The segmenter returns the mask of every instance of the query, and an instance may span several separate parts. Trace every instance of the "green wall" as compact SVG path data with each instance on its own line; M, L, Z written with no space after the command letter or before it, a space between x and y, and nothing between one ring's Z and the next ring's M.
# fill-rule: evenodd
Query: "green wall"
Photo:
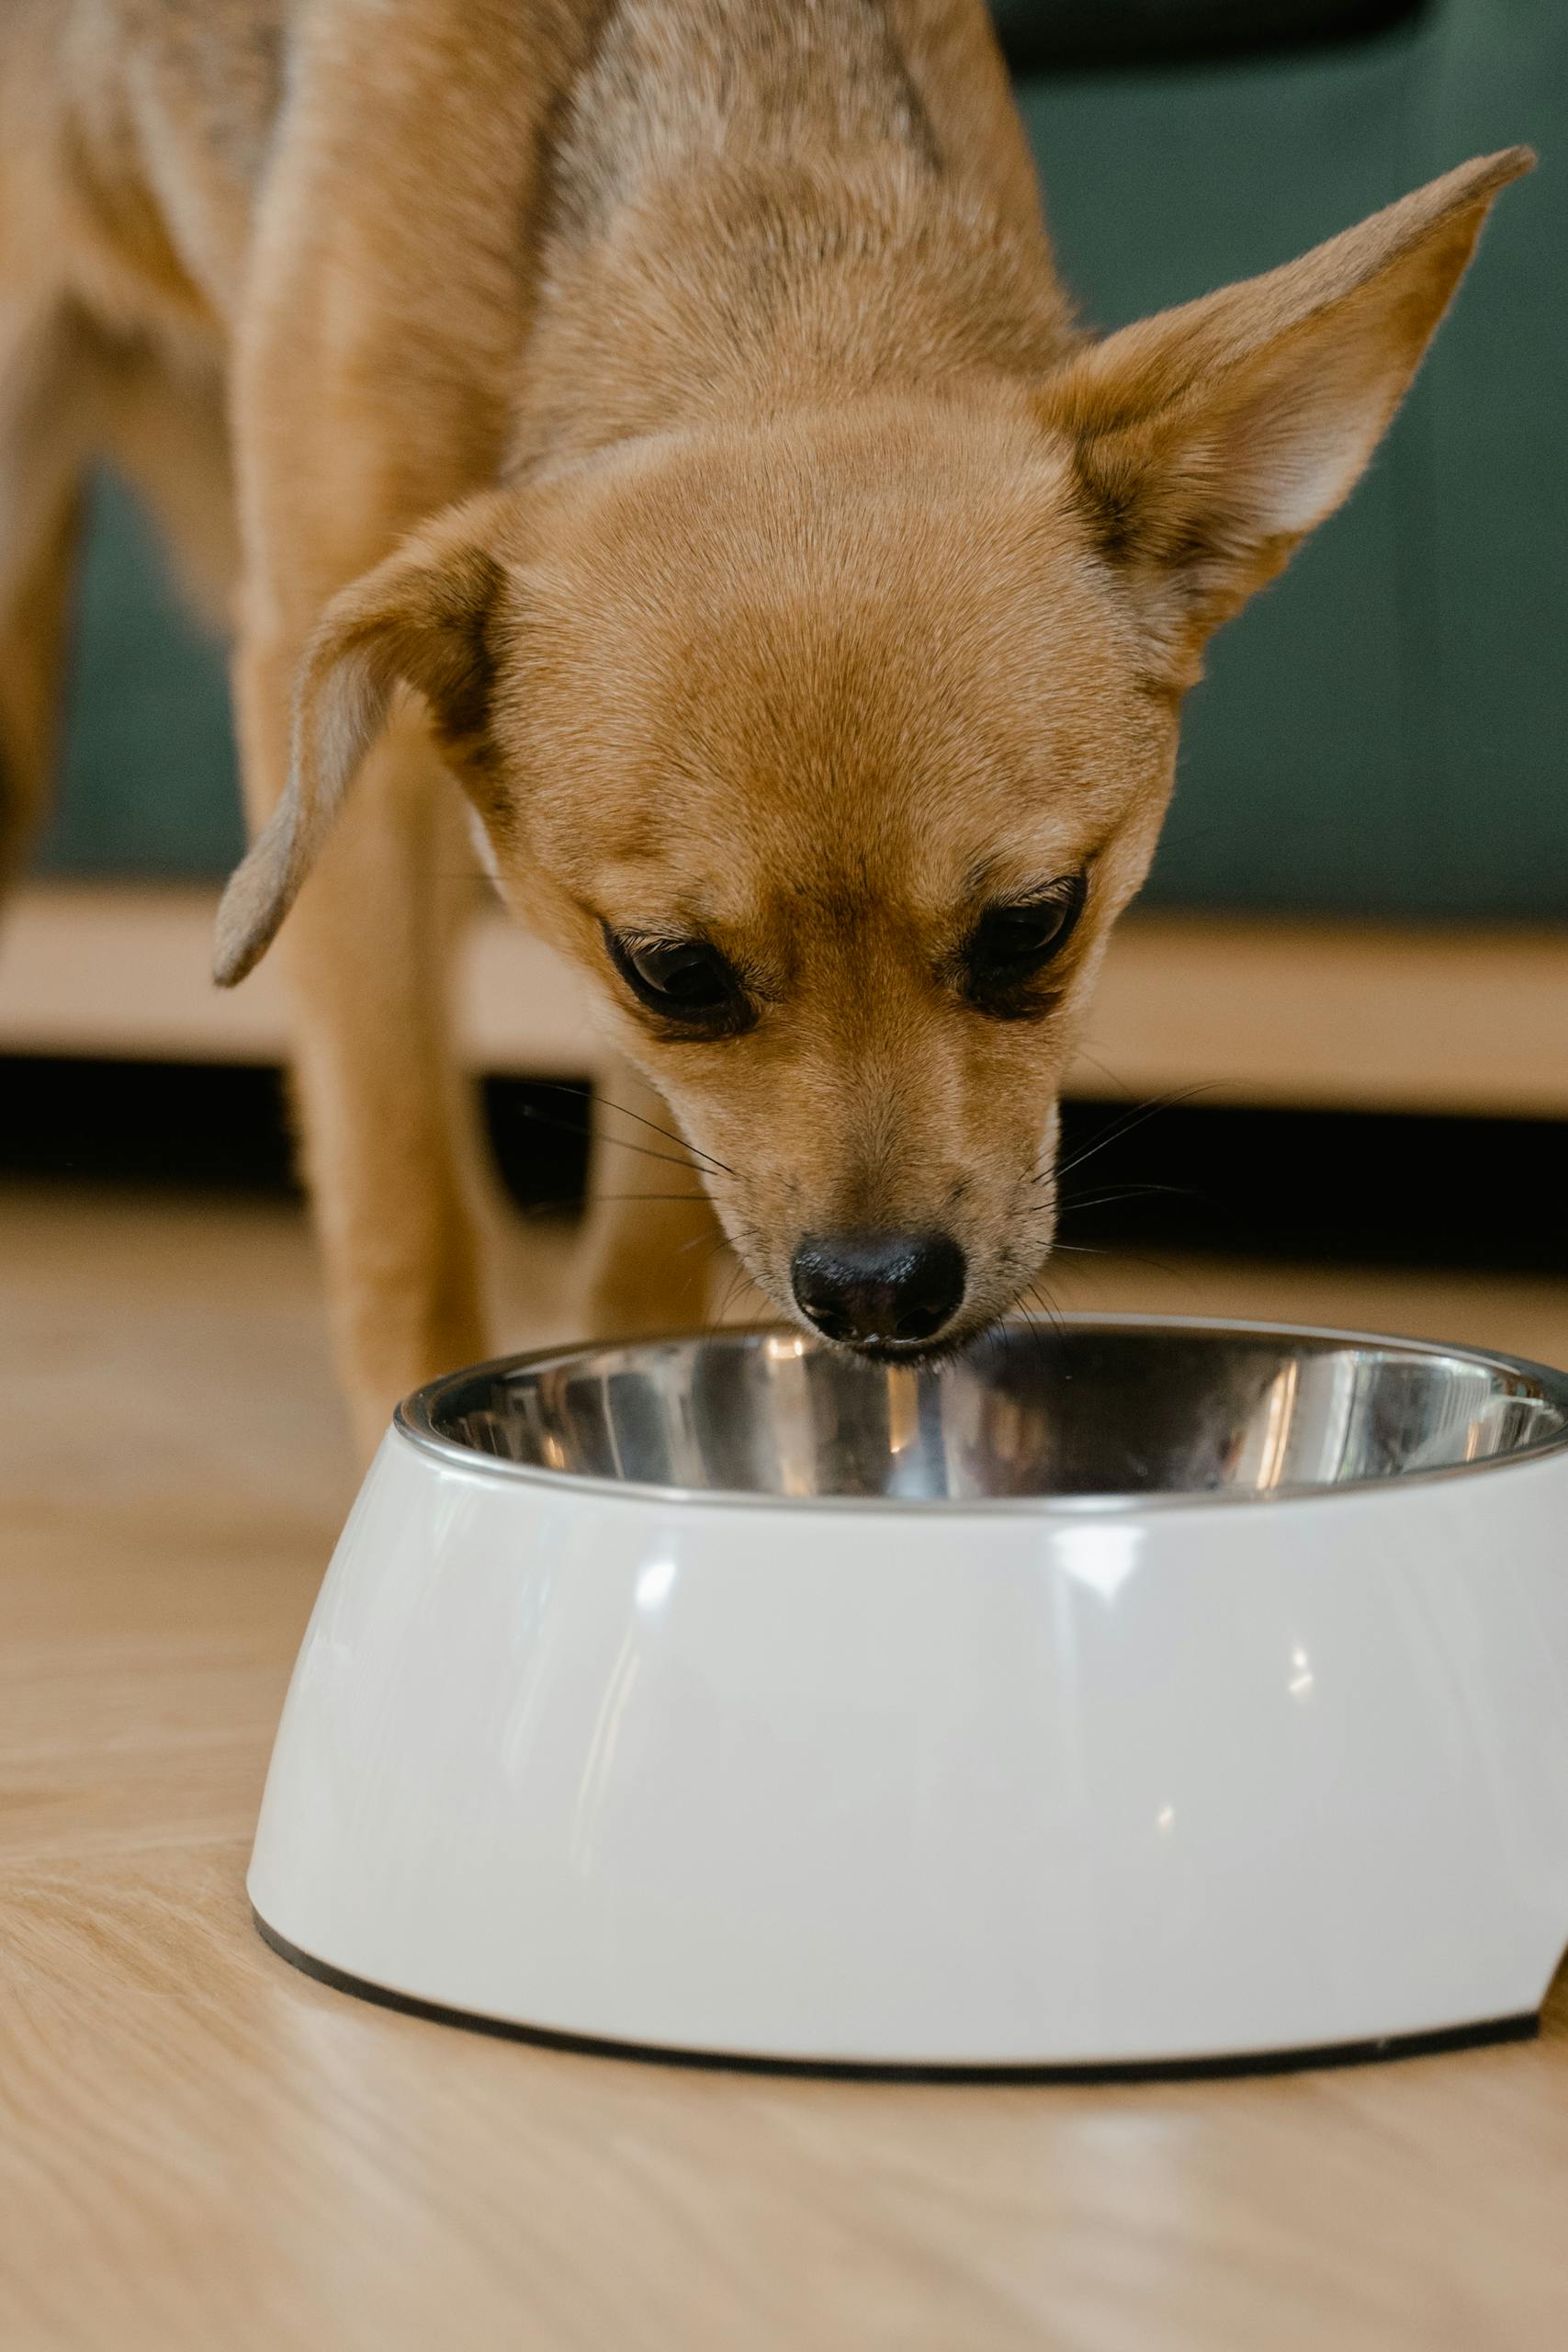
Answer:
M1166 903L1416 916L1560 917L1568 912L1568 683L1561 515L1568 498L1568 311L1562 266L1568 239L1568 6L1556 0L1458 0L1429 9L1414 30L1289 59L1022 85L1021 93L1064 270L1092 322L1107 327L1280 262L1471 153L1527 138L1545 157L1535 177L1506 191L1432 360L1365 482L1278 582L1214 643L1208 676L1190 701L1177 798L1150 891ZM49 865L96 873L217 875L237 855L240 830L221 655L185 624L147 531L123 492L101 487L85 576L60 813L43 850Z

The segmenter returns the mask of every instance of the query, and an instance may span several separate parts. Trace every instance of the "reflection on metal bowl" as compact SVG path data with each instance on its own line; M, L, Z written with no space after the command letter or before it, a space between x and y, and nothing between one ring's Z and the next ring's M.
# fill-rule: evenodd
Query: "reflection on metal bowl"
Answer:
M1210 1326L1077 1321L1054 1327L1007 1325L941 1369L871 1364L792 1332L758 1331L555 1352L456 1376L411 1399L400 1419L408 1433L520 1466L626 1485L797 1499L887 1498L971 1503L1000 1498L1178 1498L1308 1491L1493 1462L1561 1440L1568 1427L1568 1378L1497 1359L1401 1342Z

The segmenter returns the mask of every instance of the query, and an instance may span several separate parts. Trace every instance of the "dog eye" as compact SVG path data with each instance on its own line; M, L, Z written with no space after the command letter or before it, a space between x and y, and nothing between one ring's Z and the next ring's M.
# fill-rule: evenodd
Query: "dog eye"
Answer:
M625 981L643 1003L666 1016L710 1030L720 1024L728 1031L746 1024L749 1010L739 976L718 949L700 939L640 939L615 933L606 927L604 933L610 958Z
M964 953L965 978L970 999L987 1009L1008 1009L1007 1001L1063 950L1075 929L1088 892L1084 876L1075 876L1030 900L993 906L984 912L971 936Z

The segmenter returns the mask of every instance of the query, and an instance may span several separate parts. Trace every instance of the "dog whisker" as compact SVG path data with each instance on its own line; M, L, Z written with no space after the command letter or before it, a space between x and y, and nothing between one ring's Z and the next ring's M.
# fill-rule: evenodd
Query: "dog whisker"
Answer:
M1126 1096L1131 1096L1133 1090L1101 1059L1080 1046L1076 1049L1075 1058L1097 1069L1107 1079L1113 1089Z
M595 1139L659 1162L700 1175L703 1171L692 1159L681 1159L625 1138L607 1136ZM516 1106L517 1116L562 1133L579 1136L588 1132L586 1128L558 1119L530 1104L524 1103Z
M682 1256L694 1248L700 1248L703 1253L694 1261L682 1287L682 1296L688 1295L699 1279L705 1275L713 1258L726 1246L732 1246L728 1233L722 1231L716 1235L699 1235L692 1240L681 1245L671 1254L672 1258ZM748 1227L742 1229L741 1238L750 1240L758 1238L757 1227Z
M1080 1211L1106 1205L1118 1204L1125 1201L1157 1196L1198 1198L1193 1187L1150 1182L1122 1186L1086 1198L1067 1194L1062 1204L1065 1210Z
M693 1277L706 1273L719 1254L720 1244L711 1237L700 1237L699 1240L706 1240L707 1246L694 1261L689 1271ZM671 1253L674 1258L683 1256L694 1244L688 1244Z
M1062 1326L1060 1313L1044 1300L1035 1283L1032 1283L1025 1286L1025 1291L1019 1302L1043 1374L1048 1375L1050 1369L1050 1353L1036 1317L1032 1312L1026 1299L1032 1300L1058 1334Z
M677 1247L671 1254L678 1256L706 1245L707 1252L715 1255L720 1248L736 1246L728 1233L721 1229L716 1235L700 1234ZM755 1228L745 1228L742 1238L754 1241L758 1237Z
M725 1317L738 1289L749 1277L747 1268L738 1261L719 1304L705 1329L709 1334L716 1334L725 1328Z
M668 1128L597 1091L590 1097L587 1090L570 1085L565 1081L541 1081L552 1090L574 1095L587 1103L590 1100L630 1119L677 1145L701 1161L725 1174L736 1178L736 1171L721 1159L695 1146L677 1131Z
M1060 1182L1111 1143L1164 1110L1213 1090L1211 1083L1203 1082L1178 1089L1120 1115L1082 1150L1059 1165L1054 1172Z
M615 1192L585 1195L580 1193L521 1204L521 1214L525 1217L551 1215L574 1210L587 1214L599 1205L641 1204L707 1205L707 1195L704 1193L675 1193Z
M606 1098L602 1098L607 1108L634 1120L651 1131L675 1143L705 1165L738 1181L737 1173L730 1165L694 1144L679 1133L647 1118L642 1114Z
M677 1204L706 1207L711 1204L705 1193L636 1193L632 1192L603 1193L594 1192L588 1196L586 1205L591 1208L602 1204Z
M1027 1295L1032 1299L1058 1332L1064 1328L1062 1311L1058 1304L1041 1288L1041 1277L1037 1278L1026 1285Z

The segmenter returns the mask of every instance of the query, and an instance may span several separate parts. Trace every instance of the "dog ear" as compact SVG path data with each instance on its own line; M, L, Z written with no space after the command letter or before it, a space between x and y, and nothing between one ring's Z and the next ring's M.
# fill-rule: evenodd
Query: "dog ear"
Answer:
M487 493L441 514L329 604L303 664L296 693L289 781L278 806L228 883L217 918L214 977L225 988L242 979L269 946L314 863L367 751L386 724L394 692L404 684L424 695L438 739L457 763L485 756L488 700L495 669L490 631L508 580L500 554L502 511L515 503L502 493Z
M1285 266L1114 334L1075 357L1043 389L1045 421L1071 441L1075 503L1102 555L1125 579L1163 650L1169 684L1184 688L1198 675L1202 641L1280 569L1298 542L1348 494L1398 405L1469 259L1491 199L1534 164L1529 149L1516 148L1464 164Z

